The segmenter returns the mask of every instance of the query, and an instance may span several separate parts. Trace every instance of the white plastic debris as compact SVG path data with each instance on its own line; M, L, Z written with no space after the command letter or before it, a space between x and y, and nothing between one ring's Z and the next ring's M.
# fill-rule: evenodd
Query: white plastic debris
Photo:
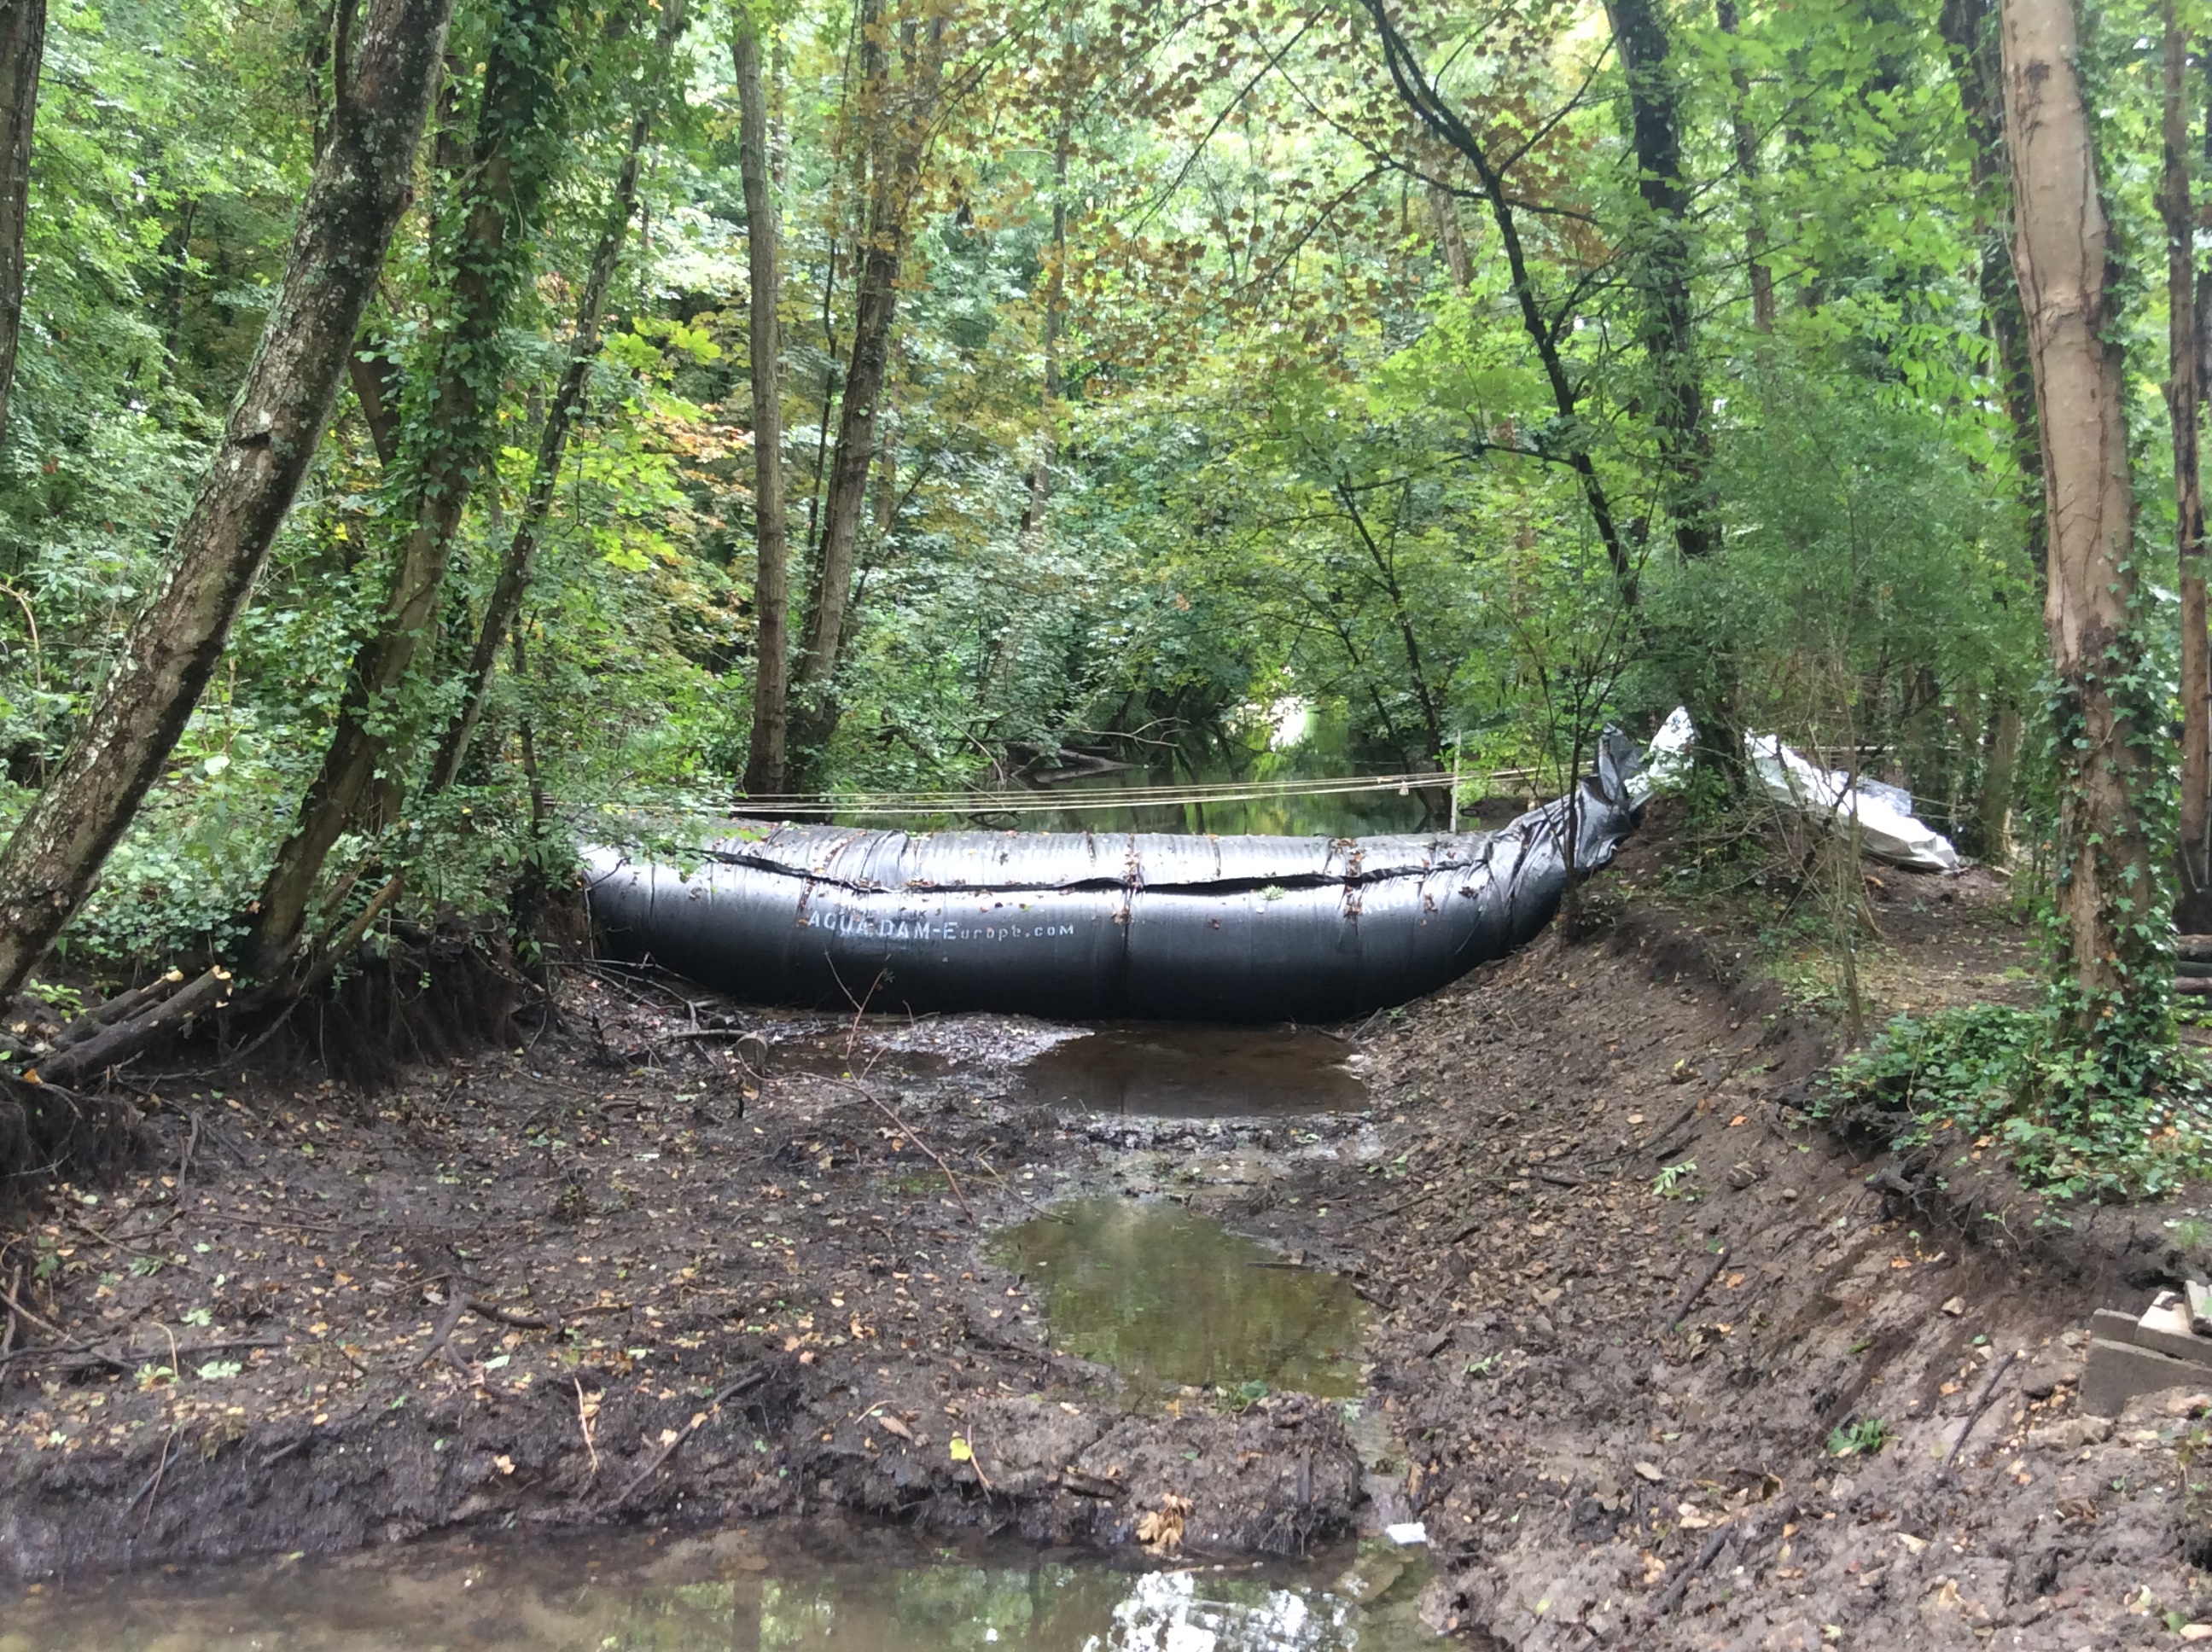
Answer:
M1385 1527L1383 1534L1392 1541L1402 1546L1423 1546L1427 1543L1425 1522L1412 1521L1390 1524Z
M1772 735L1746 734L1746 754L1763 791L1774 803L1828 825L1856 819L1863 852L1878 859L1912 870L1956 873L1962 862L1950 841L1913 816L1911 796L1902 789L1862 776L1819 768ZM1653 791L1680 785L1688 776L1694 731L1686 708L1677 707L1650 742L1644 763L1631 786L1631 797L1640 805Z

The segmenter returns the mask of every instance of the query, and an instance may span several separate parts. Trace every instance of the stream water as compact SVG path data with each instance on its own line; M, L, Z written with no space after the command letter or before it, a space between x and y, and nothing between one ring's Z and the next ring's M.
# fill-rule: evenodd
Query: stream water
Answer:
M659 1535L532 1541L435 1541L371 1552L359 1557L109 1581L86 1590L49 1587L0 1606L0 1652L962 1652L989 1646L1052 1652L1407 1652L1442 1644L1419 1624L1413 1603L1426 1571L1419 1558L1373 1542L1298 1566L1250 1565L1128 1570L1091 1558L1001 1548L951 1550L889 1528L772 1523L672 1540Z

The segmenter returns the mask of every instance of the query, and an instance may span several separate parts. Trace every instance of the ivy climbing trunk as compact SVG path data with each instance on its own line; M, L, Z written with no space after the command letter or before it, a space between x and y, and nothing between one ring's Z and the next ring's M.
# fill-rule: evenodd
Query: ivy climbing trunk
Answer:
M213 670L314 455L410 188L413 161L436 82L453 0L374 0L345 94L332 112L332 134L316 167L292 240L285 276L208 475L177 532L163 586L135 623L83 727L56 774L0 855L0 1002L15 994L83 897L172 750Z
M46 0L0 0L0 437L4 437L19 343L26 275L25 246L33 140L46 18Z
M900 275L939 94L946 23L941 15L902 30L902 74L894 79L880 18L865 18L861 27L862 89L860 116L869 135L869 189L854 303L852 347L839 409L838 430L825 496L815 587L793 684L793 741L811 768L840 719L833 679L843 643L880 403L885 384Z
M2060 780L2057 880L2058 1004L2068 1036L2106 1072L2169 1043L2164 903L2149 841L2164 695L2139 638L2124 367L2113 301L2114 253L2100 191L2091 120L2077 67L2080 44L2072 0L2002 0L2000 13L2005 122L2014 186L2014 254L2039 412L2049 530L2045 623L2055 677Z
M2167 245L2169 331L2168 378L2166 389L2172 446L2181 636L2179 686L2183 728L2178 832L2176 920L2180 929L2197 934L2212 928L2212 633L2208 633L2205 527L2197 428L2201 398L2194 247L2196 221L2192 197L2188 93L2190 55L2174 0L2163 3L2162 169L2158 203Z
M754 446L756 574L754 598L756 636L752 725L743 784L746 793L759 798L785 790L789 677L788 525L784 484L779 223L773 188L767 88L763 82L757 24L750 0L738 0L733 58L740 107L740 173L746 215L749 277L748 312Z
M590 370L598 355L606 303L637 203L644 151L661 103L681 92L674 84L675 47L686 22L684 0L665 0L659 20L653 77L639 94L621 167L579 302L565 367L542 425L529 490L496 574L459 686L460 701L440 739L425 785L434 793L453 784L472 740L509 628L514 623L531 584L539 542L550 512L569 435L582 410Z
M252 964L266 977L279 973L297 946L319 872L372 780L404 768L417 710L407 703L419 647L437 616L450 552L474 484L493 459L494 417L507 355L502 337L516 297L531 276L530 241L558 146L553 125L557 106L564 8L556 0L507 0L496 13L484 62L476 136L436 246L445 279L440 314L434 319L426 402L401 430L401 543L372 632L355 655L334 733L252 913Z

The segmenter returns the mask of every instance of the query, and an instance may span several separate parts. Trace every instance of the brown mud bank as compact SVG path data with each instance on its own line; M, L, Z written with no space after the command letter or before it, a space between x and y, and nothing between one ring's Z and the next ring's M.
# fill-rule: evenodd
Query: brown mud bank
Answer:
M164 1154L112 1187L61 1189L7 1235L0 1278L18 1306L0 1371L0 1569L18 1577L354 1546L445 1528L714 1521L844 1509L952 1531L1111 1546L1173 1538L1195 1556L1289 1552L1394 1521L1426 1522L1437 1624L1520 1647L2160 1644L2212 1609L2185 1519L2189 1408L2142 1405L2114 1430L2075 1415L2077 1327L2183 1271L2179 1210L2045 1212L1967 1162L1948 1172L1862 1162L1797 1110L1818 1035L1727 981L1729 944L1632 895L1582 939L1550 938L1442 995L1328 1042L1368 1089L1355 1114L1334 1066L1318 1093L1278 1077L1249 1089L1297 1092L1267 1116L1150 1118L1021 1064L1065 1042L1069 1029L985 1017L848 1026L761 1017L665 984L583 972L565 995L566 1027L521 1048L412 1072L394 1091L257 1082L165 1090ZM1111 1370L1061 1317L1115 1272L1074 1283L993 1235L1080 1197L1169 1204L1265 1246L1159 1285L1151 1315L1212 1326L1237 1284L1330 1273L1365 1299L1369 1330L1349 1395L1293 1363L1265 1377ZM2002 993L2022 946L1973 885L1905 880L1884 920L1911 991ZM1121 1073L1107 1094L1158 1094Z

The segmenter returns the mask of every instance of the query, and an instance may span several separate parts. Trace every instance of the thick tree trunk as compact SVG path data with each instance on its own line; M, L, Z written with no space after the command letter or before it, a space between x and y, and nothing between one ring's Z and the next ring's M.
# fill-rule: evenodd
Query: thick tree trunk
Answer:
M756 671L750 744L743 785L750 796L770 796L784 791L788 725L789 644L788 527L784 483L779 222L772 187L769 116L757 24L750 4L740 0L732 53L740 103L740 170L747 219L750 374L753 409L756 543Z
M132 627L122 654L64 763L0 856L0 1002L15 993L87 892L183 731L314 454L409 188L413 163L434 88L453 0L374 0L345 100L302 208L283 285L208 477L177 534L167 580Z
M1740 58L1732 52L1729 72L1730 86L1729 114L1736 167L1746 201L1746 256L1755 331L1771 334L1776 320L1776 301L1764 206L1757 189L1762 173L1757 136L1749 114L1750 79ZM1717 21L1721 30L1733 38L1740 32L1735 0L1716 0Z
M0 0L0 439L4 437L19 343L26 274L24 249L33 131L46 16L46 0Z
M2142 802L2152 783L2160 708L2148 684L2138 628L2124 367L2112 301L2113 260L2089 118L2076 66L2079 44L2072 0L2002 0L2000 15L2006 125L2014 192L2014 264L2023 301L2039 418L2050 530L2045 623L2059 692L2057 748L2062 756L2057 886L2063 1017L2071 1039L2101 1059L2162 1046L2166 1040L2163 908Z
M641 92L607 215L580 299L566 366L541 428L530 489L494 581L462 678L460 703L441 738L425 785L431 793L452 785L472 740L510 625L520 611L534 571L536 552L557 487L567 442L582 408L587 379L599 351L605 305L638 199L643 153L662 100L681 93L672 82L675 46L686 23L684 0L665 0L659 27L654 82Z
M406 756L407 689L422 641L436 617L451 548L475 483L489 461L504 354L501 337L514 301L531 274L526 252L548 179L552 149L546 130L557 106L563 8L555 0L509 0L498 18L486 63L477 138L440 260L450 274L447 312L437 330L429 406L418 430L402 433L410 475L409 523L374 631L356 653L331 744L264 884L254 918L253 963L264 975L276 972L295 945L321 867L374 778Z
M2189 55L2173 0L2165 0L2161 178L2158 203L2168 246L2169 373L2166 391L2173 456L2181 634L2179 687L2183 727L2178 847L2177 923L2190 933L2212 929L2212 634L2208 633L2205 529L2199 459L2198 413L2201 398L2194 257L2196 221L2192 201L2188 87Z
M1638 165L1638 189L1648 218L1637 233L1631 279L1640 293L1640 334L1653 380L1656 431L1664 483L1664 499L1678 550L1685 560L1700 559L1718 547L1718 528L1708 477L1713 442L1703 392L1691 282L1692 252L1688 232L1689 194L1683 175L1680 85L1665 21L1656 0L1607 0L1607 6L1630 98L1632 145Z
M795 742L812 757L835 731L839 714L832 683L843 642L878 411L886 378L898 282L939 89L945 39L945 21L937 17L907 44L903 80L894 86L883 46L867 44L872 28L863 28L863 108L874 134L866 225L859 264L852 349L839 410L838 433L825 496L816 586L793 685Z

